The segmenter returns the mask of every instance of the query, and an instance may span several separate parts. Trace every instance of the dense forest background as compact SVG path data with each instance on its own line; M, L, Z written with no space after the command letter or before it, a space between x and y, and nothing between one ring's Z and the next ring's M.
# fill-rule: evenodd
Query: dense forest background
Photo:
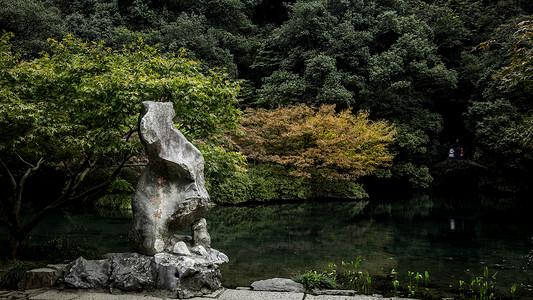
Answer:
M284 165L263 163L249 158L246 172L228 172L212 166L206 169L211 196L218 202L260 201L316 197L357 198L384 190L383 185L410 191L429 188L462 189L466 187L510 195L527 194L533 180L530 170L533 162L532 151L514 133L530 121L533 105L528 88L522 86L507 88L498 74L511 63L511 51L517 40L517 25L529 20L533 12L533 2L525 0L352 0L267 1L263 0L54 0L32 1L0 0L0 29L15 33L11 42L24 59L30 60L49 50L48 38L60 40L71 34L76 38L97 42L104 41L106 45L116 50L142 39L146 44L157 45L163 55L184 51L189 58L200 61L206 73L209 68L220 68L232 80L241 80L238 109L272 109L302 104L317 108L322 105L335 105L336 110L367 111L370 119L395 124L395 138L389 149L394 158L389 167L374 171L372 177L362 177L356 182L343 178L293 177ZM452 163L447 160L449 148L464 150L463 163Z

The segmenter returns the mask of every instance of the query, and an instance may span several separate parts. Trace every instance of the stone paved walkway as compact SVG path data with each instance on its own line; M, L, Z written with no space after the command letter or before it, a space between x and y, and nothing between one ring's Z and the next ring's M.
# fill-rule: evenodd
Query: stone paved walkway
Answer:
M101 291L81 290L61 290L42 288L40 289L21 291L0 291L0 299L40 300L152 300L171 299L163 297L155 297L147 294L139 293L109 294ZM369 296L352 294L340 295L333 295L323 291L321 295L315 295L302 293L257 291L242 289L226 289L221 292L213 295L210 297L190 298L193 300L211 300L215 299L226 300L391 300L400 298L384 298L378 295ZM402 300L407 300L403 297Z

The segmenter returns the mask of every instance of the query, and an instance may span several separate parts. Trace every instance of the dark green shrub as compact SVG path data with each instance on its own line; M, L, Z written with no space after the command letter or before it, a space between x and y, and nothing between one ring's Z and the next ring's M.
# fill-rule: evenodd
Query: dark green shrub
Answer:
M59 262L63 263L63 262L75 260L81 256L87 259L100 259L104 254L102 250L90 244L83 238L73 238L66 236L57 236L47 241L36 243L29 246L23 246L21 253L21 256L36 261Z
M20 281L26 272L34 267L32 264L23 262L17 262L10 266L10 267L2 277L0 284L0 288L14 290L18 289L17 285Z
M227 178L224 182L209 185L209 191L212 201L219 203L230 203L232 204L244 202L265 202L278 201L330 199L351 199L353 200L368 197L361 184L352 181L344 180L333 180L318 176L313 178L298 177L290 174L291 170L283 166L274 164L248 164L246 173L237 173Z

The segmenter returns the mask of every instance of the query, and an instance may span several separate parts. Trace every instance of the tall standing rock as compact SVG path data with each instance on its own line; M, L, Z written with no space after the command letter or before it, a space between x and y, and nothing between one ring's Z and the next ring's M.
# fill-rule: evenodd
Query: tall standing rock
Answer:
M205 187L205 182L203 174L204 159L198 149L193 146L173 124L174 111L171 103L153 102L143 102L143 108L140 118L139 131L141 140L145 147L149 160L148 164L140 178L132 201L133 217L133 223L130 233L133 249L137 252L149 255L173 250L176 242L173 234L192 225L204 223L203 216L207 213L209 202L209 197ZM210 239L205 236L206 232L200 225L201 231L195 235L204 237L193 241L205 244L195 245L210 249Z
M220 272L218 266L229 261L226 255L210 246L211 241L204 218L209 204L209 197L205 187L203 172L204 161L201 154L174 126L172 120L175 114L171 103L143 102L139 128L140 138L145 147L149 162L140 178L132 201L133 221L130 236L133 248L137 253L119 253L107 260L88 261L80 257L65 268L61 283L67 287L82 288L105 288L110 290L133 291L152 290L155 294L173 298L189 298L209 294L222 288ZM174 234L191 226L192 236Z

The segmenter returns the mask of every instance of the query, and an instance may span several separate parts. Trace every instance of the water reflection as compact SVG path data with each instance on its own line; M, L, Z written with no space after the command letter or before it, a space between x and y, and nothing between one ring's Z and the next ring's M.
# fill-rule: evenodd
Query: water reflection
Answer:
M401 202L374 204L366 202L354 203L298 204L271 206L239 207L235 208L218 207L210 211L208 220L214 246L227 254L232 261L223 267L224 284L228 286L248 286L252 281L272 277L290 277L311 269L322 270L328 263L355 260L358 256L362 258L362 267L371 274L385 278L393 268L405 277L408 271L421 272L428 271L431 275L434 289L440 290L442 297L458 286L458 280L468 281L482 274L485 265L493 272L498 271L498 285L504 295L509 295L508 290L514 281L522 283L522 298L533 281L533 272L526 257L532 247L530 239L533 234L532 220L518 217L516 211L498 212L496 215L477 204L459 203L455 206L428 196L420 196Z
M527 290L533 283L532 253L533 221L528 214L528 209L502 208L504 202L487 199L480 201L466 201L455 199L442 199L425 195L402 201L386 203L359 202L333 203L307 203L242 207L213 207L207 217L213 247L222 251L230 257L230 263L222 266L224 285L229 287L246 286L256 280L275 277L292 277L311 269L322 270L328 263L354 260L358 257L362 258L361 267L375 277L387 278L393 268L405 278L408 271L421 272L428 271L431 276L432 290L438 291L443 298L458 289L458 280L469 281L482 273L484 266L488 267L491 273L498 271L498 285L503 295L509 295L508 290L512 283L519 283L520 299L533 299L533 292ZM58 234L80 236L110 252L125 252L130 250L127 236L132 216L83 214L49 218L30 234L33 240L46 239ZM489 203L496 203L497 210L492 207Z

